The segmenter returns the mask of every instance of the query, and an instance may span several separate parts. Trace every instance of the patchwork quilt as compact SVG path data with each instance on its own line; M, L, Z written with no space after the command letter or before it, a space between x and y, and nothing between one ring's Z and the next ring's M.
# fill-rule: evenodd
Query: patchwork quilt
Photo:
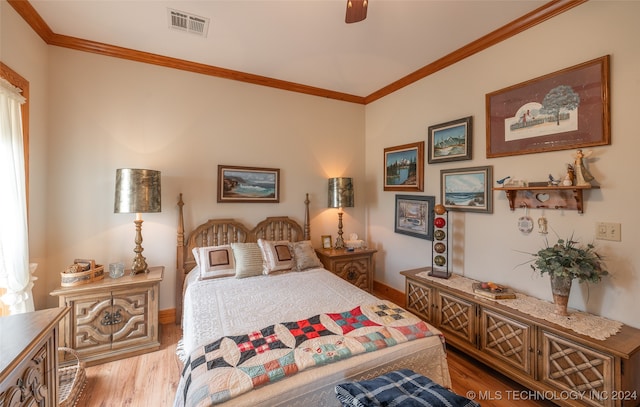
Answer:
M405 342L434 335L427 324L405 310L392 303L386 301L378 303L364 305L342 312L318 314L303 320L274 324L244 335L226 336L196 348L189 356L185 364L175 402L175 406L210 406L224 402L253 389L282 379L309 368L339 361L352 356L381 349Z

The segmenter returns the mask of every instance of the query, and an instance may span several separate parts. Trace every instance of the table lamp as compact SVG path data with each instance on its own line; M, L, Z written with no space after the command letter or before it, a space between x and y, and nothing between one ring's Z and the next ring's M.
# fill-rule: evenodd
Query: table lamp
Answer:
M117 169L116 174L116 181L114 213L136 213L135 225L136 229L135 241L136 245L134 249L135 255L132 266L131 273L133 275L144 272L148 272L148 268L145 257L143 255L141 227L143 221L141 215L143 213L161 212L161 175L160 171L144 169Z
M328 208L339 208L338 217L339 217L338 228L338 235L334 247L337 249L341 249L345 248L345 245L343 237L342 208L347 207L353 207L354 203L353 182L352 178L342 177L337 177L328 179Z

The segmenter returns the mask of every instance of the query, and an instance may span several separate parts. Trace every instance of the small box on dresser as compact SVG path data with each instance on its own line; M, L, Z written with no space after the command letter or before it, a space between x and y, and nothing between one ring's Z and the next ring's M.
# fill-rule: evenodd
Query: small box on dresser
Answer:
M158 315L159 297L159 285L163 278L164 266L149 267L149 272L132 275L128 273L118 279L107 276L102 280L87 284L70 287L59 287L50 294L59 297L59 305L71 307L70 311L64 320L60 335L61 346L72 348L78 353L87 366L132 356L156 350L160 348Z
M368 292L372 292L373 286L373 281L374 263L373 256L377 251L373 249L355 249L351 250L343 249L317 249L316 252L324 267L343 279Z

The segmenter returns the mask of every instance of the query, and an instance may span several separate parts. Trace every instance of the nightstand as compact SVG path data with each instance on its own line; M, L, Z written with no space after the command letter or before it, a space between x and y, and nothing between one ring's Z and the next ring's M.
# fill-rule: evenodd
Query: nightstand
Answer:
M373 284L374 261L373 256L377 250L371 249L356 249L352 252L345 249L316 249L316 252L324 267L345 280L368 292L372 292Z
M60 345L75 349L86 364L91 365L141 354L159 349L160 345L158 319L159 285L163 278L164 266L149 267L149 272L130 276L126 270L124 277L112 278L107 275L101 280L82 285L58 288L49 294L58 297L60 306L69 306L71 310L64 319L60 335Z

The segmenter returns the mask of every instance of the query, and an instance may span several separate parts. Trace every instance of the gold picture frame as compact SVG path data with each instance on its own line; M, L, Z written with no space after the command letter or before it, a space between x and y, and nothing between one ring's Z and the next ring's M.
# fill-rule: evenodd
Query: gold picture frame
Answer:
M280 190L280 170L275 168L264 168L222 165L218 165L218 175L217 202L253 202L278 203Z
M390 147L384 149L384 191L409 191L420 192L424 190L424 141L413 143Z
M323 235L321 236L322 248L325 249L330 249L333 247L332 236L330 235Z

